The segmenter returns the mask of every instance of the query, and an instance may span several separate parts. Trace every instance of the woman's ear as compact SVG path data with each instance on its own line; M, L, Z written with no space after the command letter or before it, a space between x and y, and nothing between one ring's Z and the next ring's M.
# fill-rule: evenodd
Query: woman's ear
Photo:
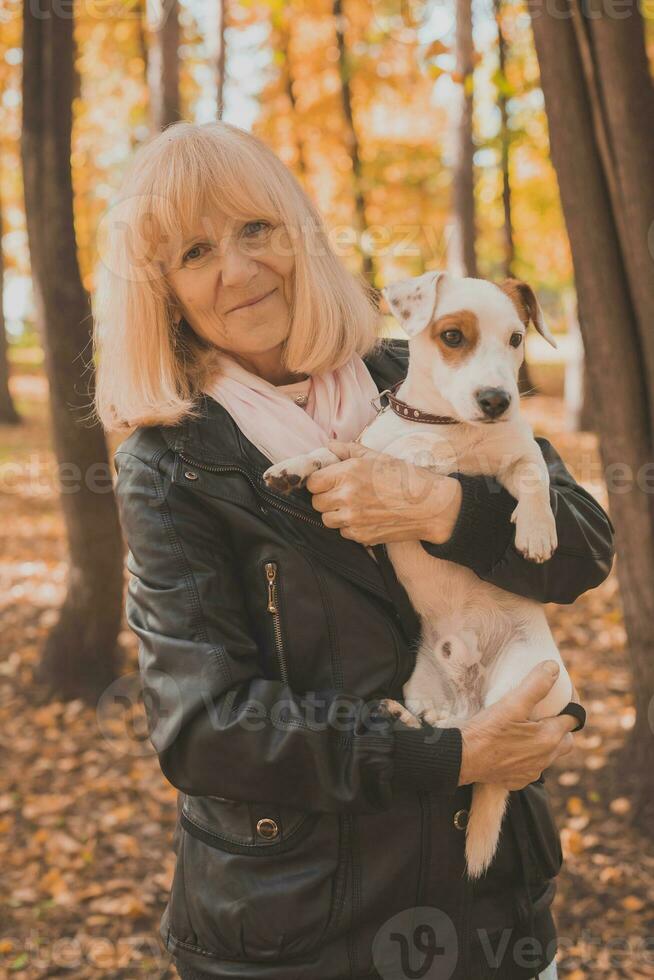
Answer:
M181 326L181 321L184 319L183 314L177 303L169 300L168 307L168 313L171 323L177 327Z

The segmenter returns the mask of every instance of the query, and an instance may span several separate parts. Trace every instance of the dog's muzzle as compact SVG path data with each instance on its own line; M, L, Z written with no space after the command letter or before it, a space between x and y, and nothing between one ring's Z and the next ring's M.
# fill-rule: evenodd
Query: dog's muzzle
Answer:
M511 402L511 396L506 390L499 388L490 387L479 389L475 394L476 400L484 415L490 419L494 419L500 417L508 408Z

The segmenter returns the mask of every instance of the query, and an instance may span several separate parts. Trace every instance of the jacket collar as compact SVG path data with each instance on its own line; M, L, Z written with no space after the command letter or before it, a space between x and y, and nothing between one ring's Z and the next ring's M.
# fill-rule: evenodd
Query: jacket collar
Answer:
M279 495L279 504L311 518L311 523L303 522L302 546L351 582L372 592L395 608L400 617L407 642L414 642L420 623L409 604L406 594L398 582L384 546L378 544L374 549L377 561L373 560L367 549L356 542L342 537L338 530L316 523L317 513L312 505L312 496L306 488L294 491L290 497ZM227 411L210 396L202 395L200 401L201 417L173 427L162 427L161 431L167 444L179 457L179 467L183 463L246 470L253 481L263 487L262 473L272 464L240 431ZM398 339L385 339L363 358L379 391L386 391L405 376L408 364L408 341ZM385 404L386 396L382 395L381 401Z

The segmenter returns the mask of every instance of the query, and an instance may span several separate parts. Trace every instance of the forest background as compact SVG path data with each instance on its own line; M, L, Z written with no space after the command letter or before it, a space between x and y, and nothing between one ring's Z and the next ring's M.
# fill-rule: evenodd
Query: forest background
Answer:
M0 0L0 516L1 557L0 773L0 977L173 977L156 934L174 864L175 791L165 782L147 738L134 637L123 623L124 555L111 484L111 454L120 440L79 422L92 401L91 312L100 230L131 154L151 134L180 118L201 122L219 117L260 134L290 167L324 214L332 243L348 266L375 287L438 267L499 281L510 275L531 283L558 338L556 352L530 332L522 384L525 408L538 434L549 436L578 480L609 510L616 529L618 558L608 581L570 605L547 608L555 635L590 719L570 755L547 775L566 858L555 907L560 934L559 971L568 980L652 977L654 972L652 827L654 823L654 436L654 4L627 0L255 0L74 0ZM108 473L105 493L66 492L71 467Z

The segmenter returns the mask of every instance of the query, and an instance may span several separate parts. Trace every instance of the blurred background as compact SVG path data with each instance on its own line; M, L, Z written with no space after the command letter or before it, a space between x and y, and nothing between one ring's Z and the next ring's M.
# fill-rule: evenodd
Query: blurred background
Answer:
M149 978L173 976L156 933L172 875L176 792L165 782L148 741L138 676L136 644L123 619L124 556L112 487L111 454L124 436L107 438L87 419L92 403L91 301L99 230L133 150L153 133L180 118L202 123L219 117L261 135L290 167L324 214L332 243L349 268L375 286L437 268L499 281L511 275L534 287L559 342L555 351L530 332L522 384L525 409L538 434L550 438L578 480L609 510L617 532L618 558L609 580L571 605L548 607L555 635L589 717L572 753L547 772L566 859L555 907L560 934L559 973L568 980L653 977L654 819L654 268L654 5L625 0L270 0L26 0L0 0L0 604L2 653L0 657L0 977ZM389 318L385 330L402 334Z

